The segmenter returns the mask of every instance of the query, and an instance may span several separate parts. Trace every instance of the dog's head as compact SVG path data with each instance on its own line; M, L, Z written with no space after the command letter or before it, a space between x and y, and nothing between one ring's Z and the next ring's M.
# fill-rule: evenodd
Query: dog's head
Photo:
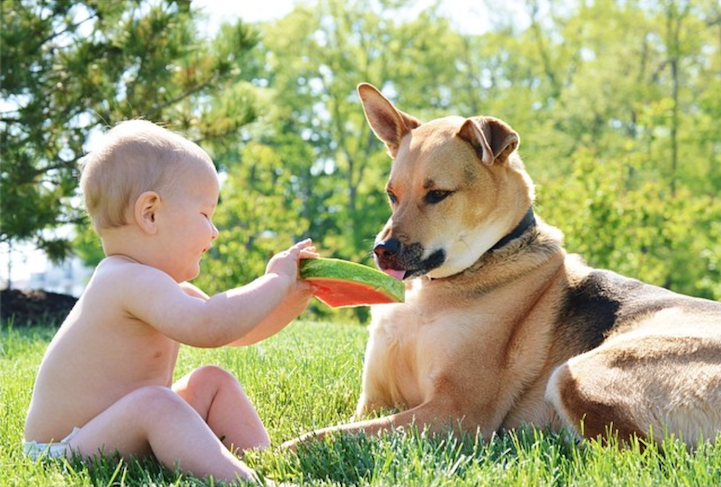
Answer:
M443 278L459 273L468 268L505 236L522 220L533 200L533 186L516 151L520 137L507 123L491 117L447 117L424 123L397 109L372 85L364 83L357 86L366 117L374 133L387 147L393 162L386 188L393 214L376 238L374 252L378 268L396 277L405 279L425 275L435 278Z

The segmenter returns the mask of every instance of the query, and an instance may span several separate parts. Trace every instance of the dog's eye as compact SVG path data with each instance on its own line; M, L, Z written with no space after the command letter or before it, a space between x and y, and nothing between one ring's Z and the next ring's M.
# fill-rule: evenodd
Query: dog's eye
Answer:
M387 191L387 195L390 202L391 203L396 203L397 201L397 199L394 193L390 191Z
M433 190L428 192L425 197L425 202L431 204L435 204L445 199L452 194L452 191L437 190Z

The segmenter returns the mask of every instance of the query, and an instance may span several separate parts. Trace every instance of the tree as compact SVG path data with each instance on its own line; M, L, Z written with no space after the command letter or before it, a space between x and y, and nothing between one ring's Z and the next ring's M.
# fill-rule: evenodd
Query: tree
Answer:
M312 149L314 156L313 164L299 167L298 177L306 178L323 199L311 197L305 201L306 212L313 220L312 230L326 239L327 248L338 257L366 259L379 223L388 215L386 199L382 191L384 177L391 164L383 146L375 137L366 123L355 90L359 82L368 81L396 93L397 102L407 110L423 107L421 115L440 111L447 98L445 86L452 73L446 72L444 55L455 47L460 49L460 38L450 28L447 22L433 8L423 11L416 20L396 21L394 13L409 9L410 1L383 2L326 0L307 6L299 6L285 18L262 29L261 52L265 53L268 69L261 73L281 110L275 123L283 132L299 133Z
M181 0L120 0L116 1L19 0L2 3L3 28L0 34L3 58L0 91L3 102L0 125L3 162L0 178L3 191L0 216L0 243L29 241L45 251L52 260L63 260L71 251L70 242L51 231L65 224L85 224L77 196L78 161L84 155L89 138L102 129L128 118L145 118L182 132L211 148L222 147L223 140L238 133L239 127L253 120L252 90L238 81L243 58L257 41L254 33L241 23L224 26L216 38L210 41L199 36L195 23L198 13L190 8L190 2Z
M214 40L199 39L194 27L195 11L181 1L68 2L28 0L2 5L7 28L2 32L3 153L3 239L36 239L53 250L41 229L75 219L75 160L82 155L84 141L101 125L143 115L188 134L208 150L226 178L216 219L221 235L198 282L211 291L242 284L261 273L268 256L305 236L313 237L325 255L369 263L374 236L390 213L383 190L391 160L366 123L354 88L363 80L377 85L400 108L424 120L452 114L461 116L492 115L507 121L521 134L520 152L539 188L538 213L566 232L569 250L582 252L593 265L605 266L688 293L721 298L719 250L721 127L721 11L715 2L620 0L515 0L503 5L487 0L491 29L479 34L460 34L435 4L419 12L412 0L320 0L300 4L282 20L257 25L258 37L241 24L224 26Z
M366 122L356 92L357 83L366 80L396 94L396 101L406 110L418 109L418 115L440 114L448 98L447 85L455 75L446 69L448 50L461 49L460 37L450 29L448 22L432 8L425 10L414 20L395 20L414 3L407 1L385 1L380 2L327 0L296 7L287 17L261 26L260 61L254 81L267 87L273 103L261 130L251 130L251 139L261 141L278 152L284 170L290 170L294 176L290 185L278 191L295 193L301 198L299 215L306 220L308 235L314 238L325 255L369 263L374 236L390 213L383 187L391 162L383 145L376 139ZM292 150L288 151L287 134L298 134ZM354 312L364 320L368 309L360 308ZM244 158L233 170L242 172L246 162Z
M540 187L539 210L568 232L570 249L585 252L592 263L635 272L635 276L690 292L713 295L719 287L697 287L709 259L694 264L672 252L702 219L691 210L704 204L704 196L681 192L694 201L669 200L670 172L662 161L672 160L673 144L680 155L692 136L702 152L684 155L684 169L676 176L689 187L716 191L706 176L721 173L715 169L717 124L711 122L716 107L718 50L703 44L720 38L710 32L716 27L717 9L690 8L679 0L658 5L632 0L600 2L516 2L513 14L494 7L497 20L490 31L477 35L461 34L432 6L412 18L406 14L413 3L401 1L382 2L323 0L298 7L282 20L261 26L262 39L253 75L255 82L268 87L274 109L267 112L262 130L250 129L251 136L276 150L284 168L296 175L292 186L278 191L297 191L308 231L327 255L368 262L373 237L389 214L382 190L391 160L366 125L354 86L368 80L383 90L400 108L424 120L446 115L494 115L510 122L521 134L521 152ZM676 6L684 16L669 38L667 18ZM297 134L299 151L286 152L282 134ZM711 250L711 233L696 239L693 248ZM680 68L674 77L668 66L674 48ZM526 11L528 26L506 20L519 13ZM644 199L667 203L642 206ZM671 225L670 221L685 218L689 223ZM698 93L698 101L690 102L690 93ZM564 202L549 205L549 201L563 198ZM685 275L669 282L668 275ZM706 213L716 215L715 204Z

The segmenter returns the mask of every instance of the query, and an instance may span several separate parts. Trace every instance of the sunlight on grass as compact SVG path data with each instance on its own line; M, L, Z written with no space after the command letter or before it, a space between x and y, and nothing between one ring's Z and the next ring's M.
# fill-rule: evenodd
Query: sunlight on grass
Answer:
M581 485L721 485L721 445L704 444L692 453L681 443L669 437L660 445L635 441L623 449L612 441L608 447L594 441L578 444L561 435L528 427L487 441L470 433L458 439L450 435L431 437L425 432L410 428L378 437L335 435L299 450L298 455L272 447L264 452L248 452L248 463L273 481L310 485L412 485L435 486L475 485ZM311 429L347 421L352 414L360 391L362 359L367 334L363 327L298 321L273 338L252 347L209 350L182 348L176 378L205 363L222 366L238 377L260 413L275 445ZM0 334L0 485L161 485L194 486L207 485L201 481L164 468L152 460L124 462L114 458L101 458L91 468L83 461L46 461L34 464L21 451L23 424L37 367L54 330L48 327L19 328L5 323Z

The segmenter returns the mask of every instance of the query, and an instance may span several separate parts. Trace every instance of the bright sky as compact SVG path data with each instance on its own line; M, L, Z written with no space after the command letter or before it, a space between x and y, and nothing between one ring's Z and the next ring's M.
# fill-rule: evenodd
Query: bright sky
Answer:
M248 0L233 1L221 0L193 0L192 5L196 7L202 7L210 16L210 20L211 24L217 24L223 21L228 21L232 22L234 19L239 18L247 22L253 22L270 20L282 17L291 11L295 3L293 0L266 0L261 2Z
M289 13L297 2L296 0L263 0L259 1L245 0L237 0L232 2L227 0L193 0L193 5L204 8L209 17L209 29L223 21L231 22L238 18L246 22L254 22L278 19ZM464 33L473 34L483 33L488 28L487 19L484 13L488 8L486 2L479 0L441 0L439 9L453 20L455 28ZM433 4L433 0L417 0L409 15L422 10Z

